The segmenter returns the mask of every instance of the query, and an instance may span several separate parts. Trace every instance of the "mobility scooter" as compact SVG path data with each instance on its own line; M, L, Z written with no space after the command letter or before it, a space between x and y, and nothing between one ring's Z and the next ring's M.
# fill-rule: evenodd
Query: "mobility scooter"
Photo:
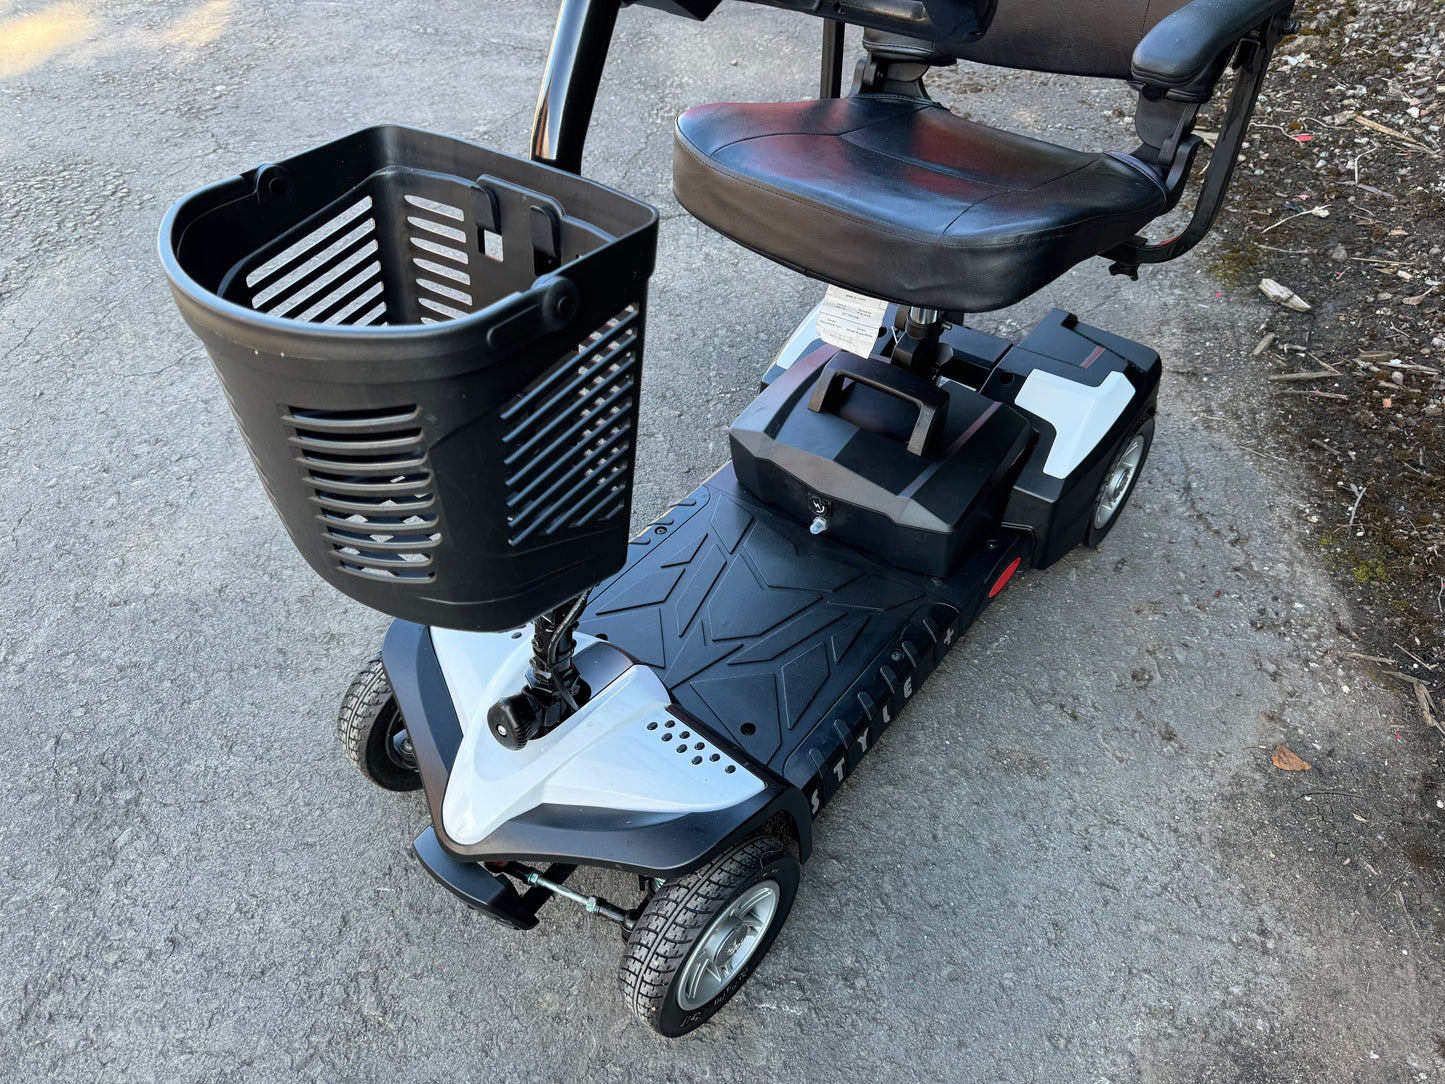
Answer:
M825 19L818 101L700 105L676 121L673 188L684 209L727 238L828 285L827 296L787 340L730 433L731 462L629 540L646 306L658 225L654 209L578 176L585 137L620 0L562 0L526 160L412 128L375 127L197 191L169 210L161 251L178 307L207 348L270 498L309 565L340 591L396 619L340 706L338 733L353 763L381 788L424 790L431 820L413 844L422 867L466 904L517 930L535 926L544 903L563 898L618 924L624 941L619 977L626 1003L659 1033L680 1036L714 1015L762 961L792 906L817 816L961 635L1020 568L1043 569L1113 528L1149 453L1161 363L1155 352L1055 310L1017 343L967 328L965 317L1017 303L1087 258L1102 255L1118 275L1183 255L1204 236L1221 204L1274 47L1292 29L1291 0L761 0ZM961 119L928 98L928 70L959 60L1126 80L1138 91L1136 148L1087 154ZM1193 124L1229 68L1235 72L1229 105L1185 230L1153 244L1141 232L1180 202L1202 146ZM612 902L566 886L580 865L636 874L637 899ZM843 24L863 26L863 54L843 95ZM721 0L637 0L680 16L706 20Z

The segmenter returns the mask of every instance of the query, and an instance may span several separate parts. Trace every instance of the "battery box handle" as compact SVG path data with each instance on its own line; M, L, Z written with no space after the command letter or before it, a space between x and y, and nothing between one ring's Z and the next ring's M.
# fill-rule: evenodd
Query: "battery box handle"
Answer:
M919 412L907 444L907 451L921 457L937 458L936 449L945 426L949 397L944 391L922 377L882 361L839 353L825 365L817 380L809 402L809 410L820 413L834 413L840 403L844 388L843 381L849 379L912 404Z

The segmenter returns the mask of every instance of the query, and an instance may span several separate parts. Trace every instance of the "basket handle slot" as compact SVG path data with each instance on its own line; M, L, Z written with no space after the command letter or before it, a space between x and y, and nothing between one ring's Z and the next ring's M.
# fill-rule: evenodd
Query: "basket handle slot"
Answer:
M535 203L530 207L529 218L531 240L534 256L534 271L539 275L555 270L560 264L561 249L560 222L555 211L545 204Z
M501 232L497 194L486 184L487 178L483 177L473 183L472 188L476 198L473 209L474 216L479 229L497 233Z
M502 235L504 253L520 253L529 247L533 254L532 275L541 276L555 270L573 256L593 249L614 239L590 223L569 216L560 202L550 196L490 175L482 175L472 185L476 197L473 211L478 227L478 246L482 243L483 231Z

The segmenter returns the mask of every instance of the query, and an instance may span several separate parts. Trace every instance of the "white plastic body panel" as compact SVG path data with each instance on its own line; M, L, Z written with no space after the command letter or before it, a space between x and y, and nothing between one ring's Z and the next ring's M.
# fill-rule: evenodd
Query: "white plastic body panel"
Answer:
M1121 372L1110 372L1099 387L1089 387L1050 372L1035 369L1027 377L1015 400L1015 405L1052 425L1057 432L1043 468L1045 474L1061 479L1066 478L1103 439L1131 402L1135 394L1134 388Z
M531 629L519 636L432 629L433 643L464 733L443 801L443 827L450 838L464 846L478 843L507 820L543 804L653 813L688 813L724 809L761 792L764 783L735 760L668 714L671 698L657 675L649 667L633 666L594 696L578 713L545 737L514 751L500 746L486 726L486 711L497 699L522 688L531 652ZM579 653L598 640L579 635Z

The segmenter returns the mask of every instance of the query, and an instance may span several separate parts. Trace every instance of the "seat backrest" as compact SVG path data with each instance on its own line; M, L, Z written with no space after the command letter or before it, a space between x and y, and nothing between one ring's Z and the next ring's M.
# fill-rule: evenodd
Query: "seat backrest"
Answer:
M1130 79L1132 54L1146 33L1167 16L1185 5L1190 0L998 0L991 26L982 38L970 43L931 42L938 51L964 59L1000 66L1048 72Z
M998 0L750 0L755 3L798 11L887 33L938 43L941 48L951 49L976 40L986 33ZM717 6L720 0L633 0L644 5L703 18Z
M911 50L922 47L942 60L953 57L1007 67L1048 72L1130 79L1132 52L1149 30L1190 0L830 0L750 0L755 3L813 14L869 28L869 38L876 41L883 35L900 35L911 40ZM702 18L716 7L719 0L633 0L644 5Z

